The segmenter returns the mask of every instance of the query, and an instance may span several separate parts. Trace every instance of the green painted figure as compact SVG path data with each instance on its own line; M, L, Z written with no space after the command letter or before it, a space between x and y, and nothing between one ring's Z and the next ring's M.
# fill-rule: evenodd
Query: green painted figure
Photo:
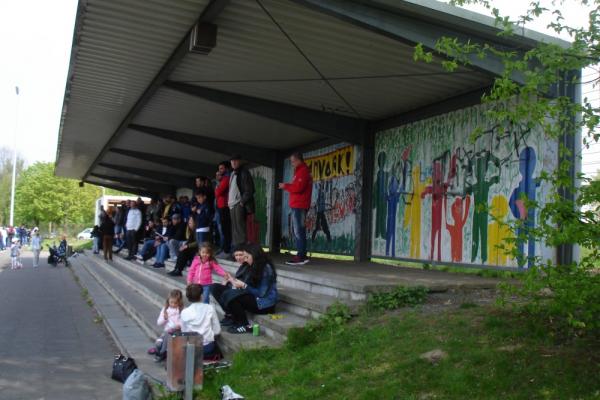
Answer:
M387 189L388 173L384 170L386 161L386 153L382 151L378 155L378 168L376 181L374 205L376 210L375 233L375 238L386 238L386 228L387 206L386 200L387 196Z
M467 194L473 194L475 207L474 207L472 231L472 239L471 262L475 261L477 257L479 248L481 251L481 264L485 263L487 259L488 202L489 191L492 185L498 183L500 178L498 174L486 181L489 164L493 163L499 172L500 163L499 159L491 154L491 152L484 150L476 155L475 166L475 183L467 186L466 190Z

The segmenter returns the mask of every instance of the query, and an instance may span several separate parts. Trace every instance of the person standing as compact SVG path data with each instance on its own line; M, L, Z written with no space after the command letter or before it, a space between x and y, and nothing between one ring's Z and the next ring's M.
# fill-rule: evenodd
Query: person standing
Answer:
M35 268L39 267L39 258L42 246L41 243L41 238L39 234L39 230L36 226L32 231L31 242L31 249L33 253L33 267Z
M312 177L309 169L304 160L303 155L299 152L294 152L289 159L294 170L293 180L289 183L279 183L278 188L289 192L289 203L292 213L292 222L296 245L297 253L291 260L285 263L289 265L303 265L309 262L307 257L306 228L305 222L307 212L310 207L312 195Z
M230 210L228 206L228 200L230 177L228 163L224 161L218 165L216 176L218 184L215 189L215 193L217 210L217 216L220 228L219 228L221 252L217 255L226 257L230 254L231 240L231 225Z
M100 232L102 236L102 243L104 259L112 261L113 247L113 240L115 229L115 224L111 216L111 209L110 209L104 213L101 218Z
M247 240L246 227L246 219L249 214L254 214L255 209L254 194L255 191L253 179L250 173L242 164L240 155L235 155L230 160L233 171L230 176L229 190L228 195L228 206L230 210L231 225L232 231L232 245L236 246L241 244L245 244Z
M127 219L125 224L126 232L126 241L128 252L128 257L125 259L131 260L135 259L135 255L137 252L137 232L140 228L142 224L142 216L141 212L138 208L137 202L131 202L131 205L127 215Z

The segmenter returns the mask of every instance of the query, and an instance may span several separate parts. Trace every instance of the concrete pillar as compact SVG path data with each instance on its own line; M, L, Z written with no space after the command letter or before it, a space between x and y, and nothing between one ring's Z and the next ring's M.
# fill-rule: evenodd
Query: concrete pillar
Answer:
M359 172L357 179L357 192L360 200L357 205L355 234L356 242L354 256L354 261L368 261L371 253L371 232L373 179L375 154L375 132L370 132L364 135L363 142L360 147L360 156L357 160L357 165L356 167Z
M283 196L282 191L277 187L278 183L283 182L283 170L285 155L280 153L276 157L273 167L273 190L271 194L271 201L270 216L269 220L271 237L269 243L269 250L272 254L276 254L280 253L281 247L282 202Z

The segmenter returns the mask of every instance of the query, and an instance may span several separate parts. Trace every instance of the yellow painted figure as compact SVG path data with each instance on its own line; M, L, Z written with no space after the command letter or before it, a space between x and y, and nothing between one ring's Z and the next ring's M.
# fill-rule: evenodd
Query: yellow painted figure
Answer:
M416 165L413 169L412 174L412 181L413 187L412 194L408 200L410 202L405 209L404 220L404 228L410 225L410 258L420 258L421 236L421 205L422 201L421 196L428 185L428 182L422 181L420 179L420 166Z
M497 195L492 198L490 206L490 214L493 220L488 226L488 264L502 266L506 265L510 257L509 252L514 248L514 243L510 242L505 242L505 239L512 237L512 233L509 227L504 223L509 210L508 200L503 195Z

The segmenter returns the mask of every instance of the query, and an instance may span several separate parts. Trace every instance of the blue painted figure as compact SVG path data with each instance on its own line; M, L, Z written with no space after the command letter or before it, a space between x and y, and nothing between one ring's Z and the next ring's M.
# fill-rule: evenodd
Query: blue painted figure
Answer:
M518 253L517 260L519 268L523 268L526 260L528 268L532 267L533 262L535 255L535 241L531 232L535 224L535 209L532 207L527 207L526 201L536 201L536 189L540 184L539 180L536 182L533 177L533 173L536 165L536 157L534 149L526 146L520 154L519 161L519 165L520 173L522 178L517 188L514 189L509 201L509 206L514 217L522 221L522 225L518 229L516 242ZM527 237L528 244L527 259L524 256L524 237Z
M390 256L390 246L391 248L391 256L395 257L396 222L397 207L400 199L400 183L396 177L392 175L389 182L388 193L386 197L387 203L386 240L386 256Z

